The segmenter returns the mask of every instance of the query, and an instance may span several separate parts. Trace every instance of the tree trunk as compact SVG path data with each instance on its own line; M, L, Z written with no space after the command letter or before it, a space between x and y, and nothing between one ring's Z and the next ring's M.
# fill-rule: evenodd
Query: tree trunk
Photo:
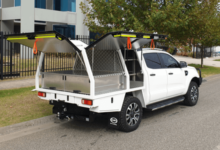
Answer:
M196 58L195 53L195 41L193 39L193 58Z
M204 50L203 46L201 46L201 68L203 68L203 56Z

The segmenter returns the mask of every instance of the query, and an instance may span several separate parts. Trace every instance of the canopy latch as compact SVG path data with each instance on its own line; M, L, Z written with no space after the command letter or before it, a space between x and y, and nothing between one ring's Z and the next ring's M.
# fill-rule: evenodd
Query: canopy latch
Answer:
M33 47L33 53L36 54L37 54L38 50L37 48L37 44L35 44L39 41L42 41L44 39L36 39Z
M152 38L150 48L153 49L155 48L154 40Z
M132 45L130 39L130 37L127 37L127 49L131 50L132 49Z

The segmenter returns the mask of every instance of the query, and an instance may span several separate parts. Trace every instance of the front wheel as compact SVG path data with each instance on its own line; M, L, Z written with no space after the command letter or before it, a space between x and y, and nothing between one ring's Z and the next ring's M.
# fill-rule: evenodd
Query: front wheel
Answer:
M186 95L185 94L185 98L184 103L189 106L193 106L197 104L199 96L199 91L197 83L192 81L190 84L189 88Z
M142 106L140 102L137 98L130 96L128 97L126 97L123 104L122 109L120 113L120 130L127 132L129 132L133 131L137 129L141 121L142 117Z

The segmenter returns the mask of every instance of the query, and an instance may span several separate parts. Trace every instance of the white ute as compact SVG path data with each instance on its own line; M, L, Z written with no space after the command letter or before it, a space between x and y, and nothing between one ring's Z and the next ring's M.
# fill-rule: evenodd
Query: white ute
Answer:
M142 118L142 109L146 109L152 111L174 104L181 102L189 106L195 106L199 97L199 86L202 84L201 71L192 67L187 66L186 62L179 62L168 53L158 49L143 48L144 45L149 44L152 40L162 40L166 39L167 35L150 34L130 32L112 32L105 35L95 42L88 46L83 42L76 40L71 40L54 31L49 32L29 33L6 36L8 41L25 45L31 47L36 44L37 48L41 53L39 64L36 74L36 85L34 90L38 92L38 97L48 101L53 106L53 112L60 119L78 119L86 121L93 121L95 115L100 113L108 115L108 122L109 126L128 132L132 131L138 128ZM48 72L42 72L41 69L45 53L72 53L73 59L73 64L71 68L64 71ZM41 77L41 87L38 85Z

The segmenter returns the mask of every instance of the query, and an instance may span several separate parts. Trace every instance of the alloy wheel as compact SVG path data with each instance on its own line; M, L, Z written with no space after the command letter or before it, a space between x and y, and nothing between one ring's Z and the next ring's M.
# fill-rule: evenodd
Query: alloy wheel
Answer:
M139 107L137 103L131 103L128 107L126 113L126 120L129 126L133 126L136 125L140 117L140 111Z

